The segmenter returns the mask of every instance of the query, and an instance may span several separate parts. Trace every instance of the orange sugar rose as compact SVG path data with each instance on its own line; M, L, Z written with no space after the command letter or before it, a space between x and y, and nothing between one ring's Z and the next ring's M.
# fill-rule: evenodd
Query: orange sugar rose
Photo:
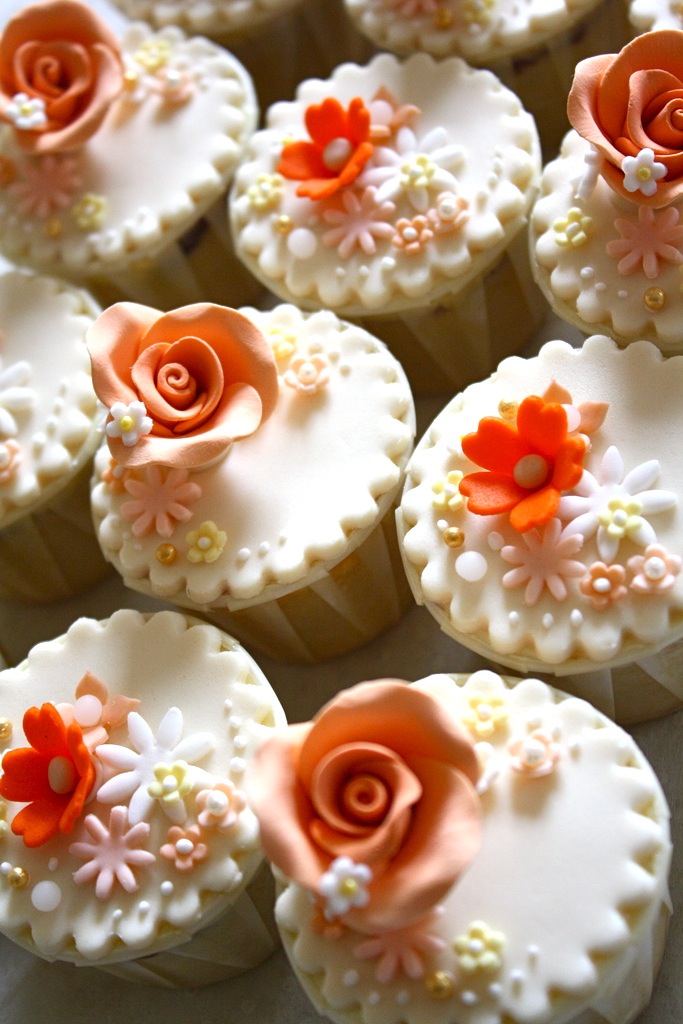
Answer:
M12 831L23 838L25 845L31 848L42 845L58 832L67 834L71 832L95 781L95 769L89 752L83 740L81 729L77 724L65 725L54 705L47 703L41 706L28 709L23 718L24 732L30 746L7 751L2 760L3 775L0 779L0 796L10 801L24 802L28 804L16 814L11 825Z
M97 131L123 84L123 63L117 38L105 23L85 4L71 0L48 0L27 6L9 21L0 38L0 117L14 125L17 142L25 150L34 154L69 151L80 147Z
M374 933L404 927L424 917L452 886L479 848L481 809L475 786L479 771L472 741L433 697L399 680L381 680L359 685L338 695L309 723L291 726L262 745L247 781L251 805L260 819L261 836L266 855L293 881L317 895L323 875L337 858L346 857L371 871L366 905L355 906L343 915L342 922L359 931Z
M462 441L463 453L474 463L483 467L485 471L467 474L460 483L460 491L468 500L468 510L481 516L510 512L510 524L521 533L550 521L556 514L561 493L575 486L582 476L586 442L581 436L569 434L566 410L559 403L546 401L538 396L530 396L520 403L515 423L494 417L485 417L480 421L477 431L464 437Z
M569 120L580 135L595 146L605 161L600 171L611 187L625 198L658 208L669 204L683 193L683 31L663 30L639 35L617 54L589 57L577 65L567 107ZM625 187L624 158L637 158L644 149L652 152L656 170L649 175L647 165L639 169L641 188Z
M272 349L256 326L243 315L229 308L201 302L166 313L126 301L106 309L88 331L87 342L92 364L93 385L100 400L113 412L107 427L109 449L117 463L130 467L153 462L182 469L205 465L223 454L232 442L251 435L273 410L278 394L277 372Z
M302 140L285 145L277 169L285 178L302 181L296 194L316 200L326 198L355 180L375 148L370 140L370 113L360 98L354 98L346 111L336 98L328 97L319 105L310 105L305 112L305 123L312 141Z

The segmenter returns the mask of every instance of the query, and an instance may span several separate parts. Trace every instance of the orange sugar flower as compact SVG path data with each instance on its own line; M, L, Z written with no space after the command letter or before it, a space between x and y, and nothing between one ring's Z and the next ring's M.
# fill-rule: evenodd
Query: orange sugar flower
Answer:
M312 141L301 140L285 145L277 170L284 177L302 182L296 194L316 200L328 197L355 180L375 148L370 140L370 113L361 98L353 98L346 110L335 98L328 97L319 105L311 105L305 111L305 124Z
M0 796L11 801L27 803L13 819L11 827L14 833L23 837L25 845L30 848L42 845L59 831L65 835L71 832L95 781L95 770L90 753L84 743L80 727L76 724L66 725L53 704L45 703L40 708L32 707L24 714L23 729L30 746L11 750L4 755L2 762L3 774L0 780Z
M467 474L460 483L460 490L468 499L468 510L481 516L510 512L510 524L521 533L548 522L555 516L561 493L575 486L581 477L586 446L584 438L576 434L569 434L566 410L559 403L549 402L538 396L529 396L520 404L515 424L495 417L485 417L480 421L477 431L464 437L461 445L467 458L487 471Z

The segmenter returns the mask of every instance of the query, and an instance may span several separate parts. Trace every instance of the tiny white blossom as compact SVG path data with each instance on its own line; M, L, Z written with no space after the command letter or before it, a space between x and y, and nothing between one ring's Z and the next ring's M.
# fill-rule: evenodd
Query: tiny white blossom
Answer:
M21 92L14 95L11 102L5 107L5 115L13 123L16 128L23 130L33 130L44 127L47 123L45 103L43 99L30 97L25 93Z
M335 859L320 879L319 889L326 902L324 913L325 918L331 920L346 913L353 907L365 907L370 899L367 887L372 879L372 871L367 865L354 862L350 857L342 856Z
M358 180L359 187L378 186L375 200L378 204L395 199L404 193L413 208L422 213L426 213L430 205L430 193L447 191L458 192L458 184L453 172L462 165L464 153L462 146L451 143L444 127L435 127L418 140L412 129L404 125L396 135L395 148L378 146Z
M627 156L623 159L621 168L624 173L624 188L629 192L635 192L639 191L646 196L653 196L657 189L657 181L665 176L667 172L666 166L659 162L655 161L653 149L645 148L640 150L636 157Z
M115 402L109 411L113 419L107 423L106 430L107 435L113 438L121 438L123 444L129 447L135 445L142 436L150 433L153 426L153 420L146 415L147 410L143 402L134 401L127 405L122 402Z

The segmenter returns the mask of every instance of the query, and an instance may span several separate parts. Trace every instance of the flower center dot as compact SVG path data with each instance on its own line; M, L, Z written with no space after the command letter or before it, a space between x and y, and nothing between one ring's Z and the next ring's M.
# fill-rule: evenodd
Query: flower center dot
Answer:
M615 511L613 516L613 520L615 524L621 527L625 526L628 518L626 511L621 509Z
M177 787L177 783L176 778L170 774L163 778L162 787L164 791L168 793L174 791Z
M418 232L413 226L405 228L404 233L404 239L408 242L416 241L418 238Z
M492 715L492 710L490 705L482 703L477 706L477 714L480 720L487 721L491 719Z
M484 942L480 939L471 939L469 943L469 949L472 954L477 955L481 954L484 950Z
M341 881L339 888L342 895L349 897L353 897L358 893L359 889L358 882L352 878L346 878Z
M611 582L605 577L599 577L593 581L593 589L598 593L604 594L608 593L611 589Z
M658 556L648 558L644 565L644 572L647 578L651 580L659 580L663 578L666 573L666 566L664 560Z
M61 795L69 793L74 789L77 777L75 767L72 761L63 756L56 756L49 761L48 770L48 782L53 792Z
M542 743L537 740L526 740L524 747L524 762L529 765L535 765L542 761L544 757L544 748Z
M215 815L223 814L226 810L228 805L228 797L223 793L217 792L210 795L207 801L207 808L209 812Z
M194 845L190 839L185 837L178 840L175 844L176 852L181 856L188 856L194 851Z
M210 538L205 536L201 536L197 541L197 547L203 550L206 550L210 548L212 543Z
M529 454L521 458L516 464L513 471L513 478L518 485L526 489L534 490L542 486L545 482L547 478L549 469L548 462L541 455L535 454Z
M340 170L344 167L352 153L352 146L349 140L343 137L339 137L332 140L325 148L323 152L323 161L330 170Z
M637 169L637 177L642 181L648 181L651 177L651 170L647 167L644 166Z
M133 417L129 415L126 415L121 418L120 423L120 427L123 432L127 432L131 430L134 426L134 422Z

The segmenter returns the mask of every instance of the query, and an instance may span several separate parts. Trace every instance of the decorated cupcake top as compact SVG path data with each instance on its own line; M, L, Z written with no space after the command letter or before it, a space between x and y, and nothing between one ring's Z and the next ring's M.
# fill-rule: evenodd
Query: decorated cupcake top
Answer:
M474 71L457 59L438 63L421 54L402 63L385 53L365 67L348 64L338 67L329 81L311 80L300 85L295 102L275 104L268 112L267 128L253 135L247 155L236 176L230 204L236 249L251 271L279 295L308 307L325 306L345 315L403 309L460 289L494 259L523 225L537 181L539 161L536 127L517 99L489 73Z
M171 28L156 32L141 24L131 25L119 38L88 5L77 0L43 0L21 9L6 25L0 38L0 245L11 256L41 268L60 266L71 273L113 272L142 256L154 257L198 219L226 187L258 114L249 77L233 56L203 38L187 39L180 30Z
M593 1005L616 1020L622 1018L622 984L628 978L629 1009L643 1006L648 999L653 966L651 929L666 913L669 844L667 808L657 780L630 737L584 701L569 698L536 679L506 680L488 670L468 676L435 675L411 685L391 679L364 683L338 694L310 723L292 726L265 742L247 772L247 789L261 823L264 846L282 888L275 910L285 947L297 974L319 1010L337 1021L365 1020L385 1024L490 1024L564 1021ZM636 959L644 969L631 976Z
M534 0L515 3L510 0L345 0L346 10L359 29L381 47L400 54L423 51L439 58L452 55L462 56L472 64L485 64L533 49L550 39L559 37L598 6L596 0L581 0L577 3L566 0L550 5Z
M630 0L629 7L629 19L634 28L639 32L667 29L683 29L683 11L677 0Z
M89 334L95 386L109 410L106 444L97 455L92 507L103 551L133 587L184 603L237 607L297 588L303 576L312 582L354 549L392 506L411 448L414 426L412 397L401 367L378 340L326 312L308 316L287 305L266 313L197 304L167 314L132 304L118 304L105 312Z
M118 611L107 622L79 619L62 639L38 645L21 665L0 674L2 773L0 777L0 931L43 956L80 962L114 962L178 944L236 900L261 862L257 823L247 804L243 786L244 768L271 727L284 725L284 715L269 684L243 649L219 630L169 611L146 617L133 611ZM202 700L188 699L187 678L201 678Z
M677 449L683 358L665 359L646 341L621 350L606 337L593 337L578 351L561 342L546 343L537 358L504 360L493 377L469 388L438 416L419 445L410 464L400 517L406 568L417 599L427 604L445 631L469 647L514 667L552 670L559 674L628 662L653 653L683 636L683 467ZM661 682L682 694L680 678L673 667Z
M671 353L680 350L680 320L683 304L680 287L683 258L683 223L680 219L683 187L683 32L671 30L644 34L631 41L620 53L588 58L578 64L568 102L568 114L575 131L567 135L559 158L548 165L543 174L540 197L533 211L532 226L539 281L561 314L584 329L587 323L606 328L623 342L646 337Z
M239 41L244 35L251 34L278 15L293 8L301 0L114 0L115 5L124 13L131 18L144 20L160 28L175 24L190 33L199 33L217 37L229 43L232 39Z
M100 311L87 293L54 279L19 270L10 270L0 275L0 528L4 528L51 497L84 467L97 446L102 434L104 416L93 389L85 335Z

